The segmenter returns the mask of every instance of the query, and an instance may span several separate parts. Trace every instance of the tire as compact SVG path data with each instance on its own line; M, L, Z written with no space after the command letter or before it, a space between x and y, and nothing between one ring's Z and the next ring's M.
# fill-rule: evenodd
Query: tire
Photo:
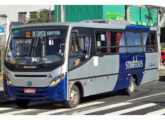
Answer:
M16 100L15 103L18 107L23 108L27 108L29 103L29 100Z
M133 77L131 77L129 85L129 87L125 89L125 94L130 96L133 95L134 92L136 87L135 80Z
M69 108L73 108L77 106L79 104L80 100L80 93L78 87L75 85L74 84L70 93L70 99L67 101L66 106Z

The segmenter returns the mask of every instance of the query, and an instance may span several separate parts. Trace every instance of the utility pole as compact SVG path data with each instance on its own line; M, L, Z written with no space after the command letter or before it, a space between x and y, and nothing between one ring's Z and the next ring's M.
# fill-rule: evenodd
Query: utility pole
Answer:
M126 6L126 13L125 11L126 15L126 19L129 23L130 21L130 5L126 5L125 8Z
M48 21L51 22L51 9L49 4L49 12L48 10L49 17L48 15L49 19Z
M61 5L60 9L61 11L61 22L64 22L65 20L65 14L64 5Z

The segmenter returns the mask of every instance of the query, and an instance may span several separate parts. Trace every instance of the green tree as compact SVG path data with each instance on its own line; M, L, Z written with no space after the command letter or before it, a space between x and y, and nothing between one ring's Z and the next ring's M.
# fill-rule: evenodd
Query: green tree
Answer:
M40 23L53 22L53 16L51 16L51 12L52 11L46 9L42 10L38 12L37 11L36 17L32 18L30 18L27 20L27 24L33 24Z

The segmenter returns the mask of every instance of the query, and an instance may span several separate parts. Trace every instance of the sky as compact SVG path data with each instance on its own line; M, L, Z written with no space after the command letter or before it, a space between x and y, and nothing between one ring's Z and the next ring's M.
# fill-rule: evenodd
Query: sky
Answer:
M125 4L132 5L153 5L165 7L165 3L164 0L0 0L0 5L25 5L23 4L30 5L52 5L59 4L57 5L66 4L75 4L73 5L80 4L93 4L98 5L99 3L99 5L103 4L114 5L122 5L120 4L125 5Z

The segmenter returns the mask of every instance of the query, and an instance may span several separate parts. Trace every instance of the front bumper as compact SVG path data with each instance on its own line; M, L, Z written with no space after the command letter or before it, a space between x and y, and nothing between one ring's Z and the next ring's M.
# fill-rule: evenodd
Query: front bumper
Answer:
M67 99L67 82L66 78L64 79L58 84L54 87L39 87L41 88L37 87L38 88L32 87L37 91L34 93L24 93L24 88L29 88L27 87L23 87L9 86L6 81L5 79L4 82L4 96L8 99L15 99L32 100L42 100L59 101L66 101ZM31 86L30 88L32 88Z

